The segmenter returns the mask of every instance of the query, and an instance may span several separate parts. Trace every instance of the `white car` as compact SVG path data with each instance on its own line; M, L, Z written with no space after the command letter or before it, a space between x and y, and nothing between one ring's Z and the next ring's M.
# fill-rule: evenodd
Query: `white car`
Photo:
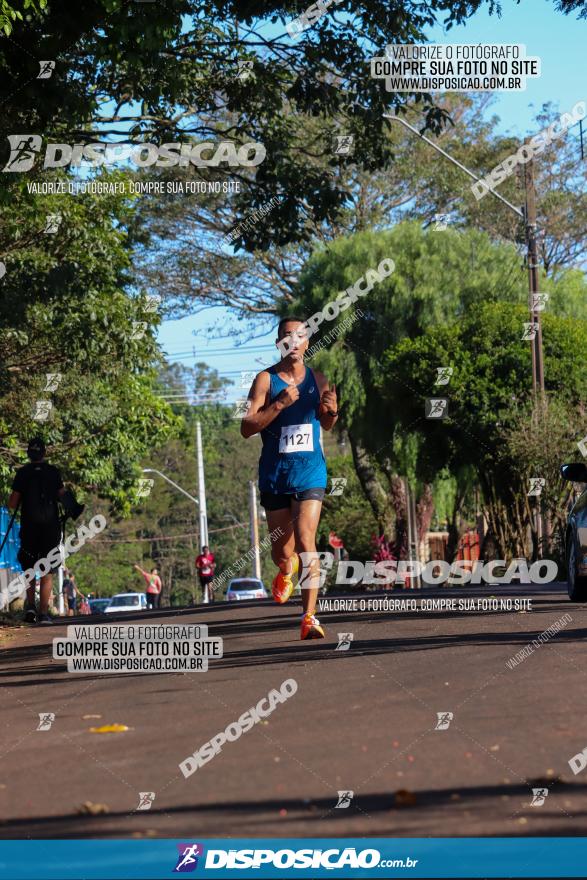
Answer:
M268 594L262 580L254 578L238 578L230 580L226 595L226 602L246 600L263 599L268 598Z
M121 612L134 612L147 609L147 601L145 593L129 592L114 595L109 606L103 610L105 614Z

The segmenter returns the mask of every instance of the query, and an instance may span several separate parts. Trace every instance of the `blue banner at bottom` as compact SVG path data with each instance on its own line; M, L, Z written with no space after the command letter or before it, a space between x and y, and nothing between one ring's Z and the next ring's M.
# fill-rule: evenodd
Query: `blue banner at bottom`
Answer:
M587 861L587 838L532 837L528 838L411 838L317 839L293 838L271 839L149 840L24 840L0 841L0 877L4 880L114 880L159 880L185 875L198 878L312 878L395 878L584 878Z

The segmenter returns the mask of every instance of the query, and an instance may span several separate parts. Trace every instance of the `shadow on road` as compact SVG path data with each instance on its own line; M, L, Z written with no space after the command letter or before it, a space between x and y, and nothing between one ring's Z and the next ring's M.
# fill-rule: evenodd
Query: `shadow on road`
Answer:
M173 835L184 834L196 822L202 834L202 828L230 829L235 837L240 833L239 822L247 822L247 836L306 836L307 832L289 826L303 824L306 829L311 825L313 837L325 836L319 822L329 823L328 835L354 836L353 823L361 821L361 836L386 836L398 822L409 822L409 831L404 827L404 836L418 836L425 823L428 829L436 814L441 829L440 815L451 810L455 821L464 810L474 810L480 815L501 816L500 824L514 819L520 812L531 813L541 822L540 830L533 832L526 827L518 832L524 836L583 836L587 810L573 810L573 816L555 802L558 794L584 805L587 784L551 782L549 799L541 808L530 808L532 779L527 784L461 787L414 791L414 805L402 806L397 803L394 792L356 793L348 809L335 809L335 801L332 796L305 801L285 797L200 804L154 809L147 812L114 812L93 816L70 814L8 821L0 824L0 838L72 839L110 837L129 837L134 828L159 827L155 837L169 837L169 826L164 820L171 820L174 830ZM501 836L519 836L513 828L508 831L502 825ZM370 827L370 820L385 820L385 826ZM282 830L267 830L272 824Z
M402 622L451 622L461 620L469 626L472 620L488 622L491 618L503 626L504 618L529 622L534 614L551 615L565 610L575 614L578 606L559 602L552 597L534 599L531 616L521 616L515 612L486 613L480 612L403 612L392 615L377 611L365 613L329 612L321 617L327 628L327 639L323 641L301 642L298 637L299 607L288 605L286 613L277 613L273 607L271 613L247 619L223 617L223 612L234 611L225 605L205 606L206 622L211 625L210 635L225 637L267 635L285 644L238 650L226 650L223 659L210 662L210 670L225 670L246 667L315 662L319 660L348 661L366 656L497 645L508 647L511 654L536 639L553 620L549 619L530 629L490 631L462 632L421 634L402 637ZM12 688L63 683L68 680L65 663L51 661L51 643L9 646L1 651L2 663L0 680ZM587 627L560 630L556 637L556 644L584 642ZM332 641L338 631L351 631L355 627L355 638L349 651L337 652ZM172 616L178 622L177 611L172 611L161 620L136 615L126 617L124 622L138 622L155 626L169 624ZM382 619L389 624L389 638L368 639L369 625L382 624ZM96 675L76 673L71 682L77 684L94 679ZM63 623L87 623L89 618L68 618ZM50 631L51 637L66 635L61 626ZM160 672L153 675L183 675L183 672ZM267 603L258 603L259 611L267 609ZM194 608L187 608L184 613L191 614L193 623ZM125 677L134 678L143 674L125 673Z
M350 651L336 652L331 642L294 643L283 647L270 647L253 650L226 652L224 658L214 663L214 668L223 669L261 665L302 663L323 660L327 657L333 660L348 661L364 656L478 646L499 644L514 649L519 649L529 643L541 633L541 629L517 632L496 633L481 632L464 634L419 636L406 638L372 639L355 637ZM586 629L563 630L555 636L557 645L576 642L584 644ZM345 621L339 621L339 626ZM363 629L361 635L366 634Z

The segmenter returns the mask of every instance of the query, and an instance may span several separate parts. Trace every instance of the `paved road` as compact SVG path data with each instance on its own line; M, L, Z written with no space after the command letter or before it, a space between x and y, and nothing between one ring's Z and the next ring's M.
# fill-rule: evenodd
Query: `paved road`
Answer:
M2 649L2 745L0 749L0 837L161 837L551 835L584 835L587 770L574 776L567 761L587 746L585 608L568 602L562 584L543 589L500 589L499 595L531 597L531 612L326 612L320 616L328 631L325 642L298 642L299 605L277 607L269 603L211 606L150 616L149 621L203 623L224 640L224 659L212 663L208 673L176 674L72 675L51 654L51 638L64 633L65 622L51 628L19 629ZM298 692L186 780L177 764L289 677L298 681ZM510 669L506 662L567 613L562 631ZM496 595L498 588L427 590L421 597L456 598ZM98 735L88 732L92 725L116 722L129 726L127 733ZM530 807L531 787L550 787L544 805ZM136 811L140 791L156 792L150 811ZM109 813L91 815L77 812L84 802L107 805ZM49 732L36 731L40 711L57 715ZM355 633L350 651L337 651L337 632ZM335 809L338 789L355 792L350 807ZM435 730L438 712L453 712L449 729Z

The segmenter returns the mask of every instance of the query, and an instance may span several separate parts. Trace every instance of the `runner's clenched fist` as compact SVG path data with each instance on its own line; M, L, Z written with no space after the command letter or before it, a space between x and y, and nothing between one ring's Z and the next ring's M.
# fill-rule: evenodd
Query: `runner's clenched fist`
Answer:
M337 413L338 407L335 384L333 384L332 388L324 391L321 397L320 409L322 413L326 413L333 415Z
M293 384L286 388L278 395L276 399L283 404L284 408L286 408L290 406L298 400L300 396L297 385Z

